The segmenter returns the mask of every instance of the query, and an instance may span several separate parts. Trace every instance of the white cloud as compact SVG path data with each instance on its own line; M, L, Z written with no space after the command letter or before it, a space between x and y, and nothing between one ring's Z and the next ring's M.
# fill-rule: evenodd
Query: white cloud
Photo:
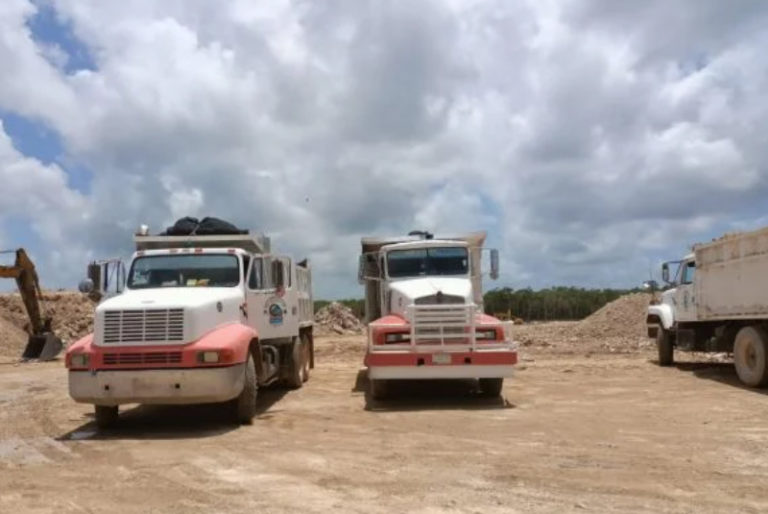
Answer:
M98 2L49 0L92 55L96 69L63 73L57 46L36 44L25 22L36 10L28 0L9 0L0 6L0 108L45 123L62 138L66 161L93 171L87 194L71 190L64 172L8 150L0 174L23 164L36 170L43 203L57 196L57 216L25 215L25 205L3 194L0 218L25 218L54 256L62 239L76 240L49 279L73 285L88 255L111 254L129 249L131 229L145 221L158 230L181 215L216 215L272 234L277 247L313 258L320 295L356 294L355 259L360 235L406 232L423 226L437 232L487 228L505 254L506 283L631 285L646 277L647 261L682 250L693 239L760 216L766 183L764 132L768 67L762 57L768 8L759 2L743 2L738 8L715 1L620 3L602 1L517 3L460 1L407 3L278 1Z

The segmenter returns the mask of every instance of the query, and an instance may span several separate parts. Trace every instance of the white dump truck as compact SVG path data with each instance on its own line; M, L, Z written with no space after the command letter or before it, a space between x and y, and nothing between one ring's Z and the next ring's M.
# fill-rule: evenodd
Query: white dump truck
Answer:
M674 349L702 352L728 352L733 354L736 371L741 381L750 386L759 387L768 385L768 227L756 231L727 235L714 241L695 245L692 253L677 261L664 262L662 266L662 279L671 287L661 293L661 298L649 306L647 316L648 336L657 339L659 365L672 365ZM649 287L655 288L656 283L648 283Z
M122 404L180 404L229 402L234 418L248 424L256 413L258 388L278 382L293 388L300 388L314 365L311 272L306 260L296 263L291 257L271 254L269 238L253 234L150 235L144 226L134 238L136 251L131 259L123 292L103 301L96 307L94 332L73 344L66 353L70 396L78 402L94 404L97 424L103 428L118 420L118 406ZM94 286L92 282L86 280L80 289L86 292Z
M427 232L413 232L407 237L383 238L363 238L359 267L359 280L365 287L366 320L369 324L367 352L365 358L372 397L379 398L385 395L387 381L407 379L479 379L480 392L489 396L497 396L501 393L504 377L511 377L518 357L516 344L511 340L509 324L483 313L481 259L485 237L484 232L452 237L435 238ZM490 250L491 278L498 277L498 252Z

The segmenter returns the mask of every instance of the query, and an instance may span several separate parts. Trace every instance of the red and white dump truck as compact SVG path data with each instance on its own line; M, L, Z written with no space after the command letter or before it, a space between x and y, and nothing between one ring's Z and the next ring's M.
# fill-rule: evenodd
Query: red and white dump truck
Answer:
M118 406L124 404L184 404L229 402L234 418L248 424L256 414L257 388L278 382L293 388L301 387L314 364L311 272L306 261L297 263L289 257L271 254L269 239L261 235L240 234L212 235L149 235L145 225L135 237L135 249L122 293L105 300L96 307L94 332L73 344L66 353L70 396L78 402L94 404L97 424L103 428L118 420ZM80 290L86 291L94 285L86 279Z
M437 238L426 232L413 232L407 237L383 238L363 238L359 267L359 280L365 287L366 320L369 324L367 352L365 358L372 396L376 399L385 395L388 380L417 379L478 379L481 392L488 396L498 396L501 392L504 378L511 377L518 357L516 344L511 340L509 323L483 313L481 256L486 235L482 232L461 236ZM498 277L498 252L490 250L491 278Z

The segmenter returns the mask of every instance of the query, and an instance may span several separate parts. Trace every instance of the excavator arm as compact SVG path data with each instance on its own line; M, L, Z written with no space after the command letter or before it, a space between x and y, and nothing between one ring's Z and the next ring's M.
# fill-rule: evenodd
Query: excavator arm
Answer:
M0 265L0 278L13 278L16 282L23 303L30 321L29 331L29 340L23 354L22 359L34 359L49 360L55 357L63 347L61 340L52 333L52 318L44 315L41 306L42 295L39 283L39 279L34 264L22 247L14 251L16 256L14 265Z

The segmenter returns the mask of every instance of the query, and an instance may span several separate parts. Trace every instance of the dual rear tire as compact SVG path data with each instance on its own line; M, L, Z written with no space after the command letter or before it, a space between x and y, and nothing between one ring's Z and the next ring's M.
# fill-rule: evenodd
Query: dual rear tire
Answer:
M735 338L733 351L734 363L738 377L746 385L752 387L763 387L768 385L768 332L762 327L755 325L741 328Z
M307 334L302 334L299 338L295 338L292 344L289 373L283 383L288 387L294 389L302 388L304 382L309 379L311 363L311 346Z

